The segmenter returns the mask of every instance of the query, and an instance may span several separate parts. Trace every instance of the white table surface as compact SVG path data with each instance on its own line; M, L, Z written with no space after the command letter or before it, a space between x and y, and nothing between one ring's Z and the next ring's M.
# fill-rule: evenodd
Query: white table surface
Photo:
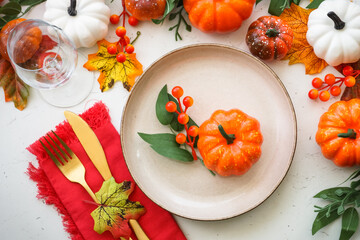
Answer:
M323 205L325 203L311 197L322 189L336 186L344 180L353 172L354 168L339 168L323 157L315 140L315 135L319 118L337 98L332 98L326 103L311 100L306 96L311 87L311 81L314 76L306 75L304 65L300 64L289 66L287 61L277 61L267 63L278 75L287 89L293 102L297 116L298 132L297 148L290 170L282 183L270 198L257 208L243 215L227 220L211 222L190 220L175 216L176 220L187 238L191 240L205 239L209 240L248 239L289 239L293 240L316 239L339 239L341 221L337 221L329 226L319 231L315 236L311 236L311 226L316 215L313 211L315 204ZM14 239L59 240L68 239L69 235L63 229L61 217L52 206L48 206L36 198L37 190L36 185L25 173L29 162L36 163L35 157L26 150L28 146L48 131L64 120L63 109L54 107L48 104L32 88L28 102L28 106L22 111L17 110L12 103L5 103L3 91L0 92L0 238L6 240ZM267 15L269 1L265 0L256 6L252 15L237 32L225 35L205 34L194 28L191 33L181 29L182 41L175 41L173 32L168 31L169 27L176 23L166 20L162 26L147 22L141 22L136 28L127 27L130 38L134 38L138 29L142 34L135 45L138 60L142 63L145 69L154 61L171 50L194 43L219 43L239 48L248 51L245 41L245 35L249 24L262 15ZM108 107L115 127L119 132L123 107L129 94L119 81L110 91L102 93L99 88L99 84L94 79L94 87L88 98L77 106L67 109L79 114L101 99ZM28 14L27 18L42 18L44 3ZM119 13L121 8L120 0L115 0L115 3L110 4L112 13ZM109 33L106 39L115 42L114 26L110 26ZM327 73L337 73L332 67L328 67L318 76L323 77ZM97 52L97 46L90 49L80 49L80 52L87 54ZM352 239L359 239L360 235L358 231ZM301 6L305 7L308 2L304 0Z

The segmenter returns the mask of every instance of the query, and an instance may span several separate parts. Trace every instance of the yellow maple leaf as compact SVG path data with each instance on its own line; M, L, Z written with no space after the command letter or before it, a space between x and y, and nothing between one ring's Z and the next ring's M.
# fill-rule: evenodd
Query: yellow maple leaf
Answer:
M290 8L284 10L282 14L279 16L282 20L286 21L293 31L294 36L292 46L288 53L282 60L289 60L290 65L297 63L303 63L305 66L305 70L306 74L313 74L320 73L328 64L322 59L318 58L315 54L312 46L307 42L306 37L306 33L308 29L307 24L309 15L313 9L305 9L293 3L292 2Z
M135 82L135 78L143 73L142 65L136 58L136 54L134 53L131 54L125 53L126 57L126 61L123 63L118 62L116 59L116 55L109 54L107 50L107 46L112 43L105 40L102 40L97 43L99 48L97 53L88 55L88 61L83 66L90 71L98 70L100 73L98 80L102 92L106 91L112 87L116 81L122 81L124 88L130 91Z

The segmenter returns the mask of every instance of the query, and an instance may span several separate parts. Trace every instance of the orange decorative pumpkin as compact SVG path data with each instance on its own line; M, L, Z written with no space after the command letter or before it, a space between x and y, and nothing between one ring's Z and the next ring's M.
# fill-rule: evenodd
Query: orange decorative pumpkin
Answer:
M264 16L259 18L250 25L246 37L246 42L248 46L250 51L254 55L264 60L283 59L287 53L290 49L292 44L293 38L293 32L289 25L284 21L278 17L274 16Z
M261 145L263 141L263 137L260 131L260 125L258 121L237 109L233 109L228 111L218 110L213 113L211 117L202 124L199 129L199 138L197 146L203 159L204 163L207 168L216 172L222 176L241 175L247 172L255 162L257 162L261 155Z
M28 29L24 35L17 42L15 46L14 55L13 54L14 58L13 61L16 63L23 63L32 58L39 48L42 40L42 31L37 27L33 27L29 29Z
M354 99L347 101L340 101L336 102L329 107L328 111L321 116L318 126L318 130L316 134L316 142L320 145L323 155L334 162L338 166L344 167L347 166L360 165L360 99Z
M165 10L166 4L166 0L125 0L125 4L126 8L136 19L144 21L147 20L156 19L162 16L163 16Z
M204 32L208 33L212 32L225 33L234 31L238 29L242 24L245 19L249 18L252 12L255 0L187 0L183 0L183 5L186 11L189 15L189 19L192 25Z
M0 53L5 60L10 61L7 51L7 40L10 33L13 28L19 23L26 20L27 19L20 18L18 19L12 20L7 23L2 29L0 32Z

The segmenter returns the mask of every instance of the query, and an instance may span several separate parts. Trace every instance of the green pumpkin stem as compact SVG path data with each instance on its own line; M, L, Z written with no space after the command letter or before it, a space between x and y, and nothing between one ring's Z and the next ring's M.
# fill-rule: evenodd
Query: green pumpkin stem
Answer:
M269 37L277 37L278 36L280 32L273 28L269 29L268 29L265 34Z
M348 129L347 133L340 133L339 132L338 137L345 138L356 139L357 133L352 129Z
M334 23L334 27L336 30L340 30L344 28L345 26L345 22L343 22L335 12L331 11L329 12L328 12L327 16L331 19L332 19Z
M70 6L68 8L68 14L71 16L75 16L77 15L76 4L76 0L70 0Z
M234 134L227 134L221 124L217 126L219 127L218 128L222 136L227 140L227 144L232 144L235 139L236 139Z

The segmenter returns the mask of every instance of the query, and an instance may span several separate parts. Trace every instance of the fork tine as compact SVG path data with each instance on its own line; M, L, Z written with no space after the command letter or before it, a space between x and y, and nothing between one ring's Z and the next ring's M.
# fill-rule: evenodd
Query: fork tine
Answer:
M60 162L55 156L44 143L40 140L39 140L41 144L44 148L47 153L53 161L57 166L61 166L61 163ZM48 142L46 139L45 140Z
M48 134L47 135L51 140L55 146L56 146L57 150L52 147L54 146L51 146L55 152L58 157L62 160L64 164L70 160L71 160L71 159L68 154L68 153L65 152L52 137ZM61 140L58 136L56 137ZM60 150L61 154L59 152ZM70 152L69 154L71 154Z
M71 156L73 153L72 151L64 141L53 131L51 132L54 134L61 144Z

